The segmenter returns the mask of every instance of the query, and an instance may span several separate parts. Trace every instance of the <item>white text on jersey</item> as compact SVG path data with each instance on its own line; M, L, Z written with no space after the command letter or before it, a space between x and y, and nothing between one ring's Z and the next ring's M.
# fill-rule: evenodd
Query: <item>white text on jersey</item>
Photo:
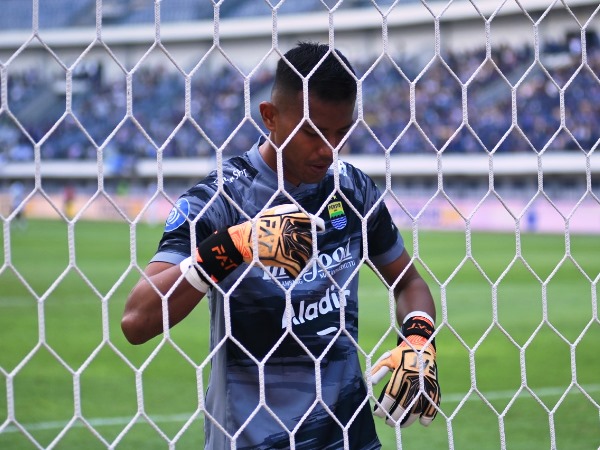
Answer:
M346 306L346 299L350 294L350 290L339 291L335 291L336 287L332 286L326 290L324 297L317 301L307 304L303 299L300 303L297 310L293 306L292 313L292 324L297 325L304 324L305 322L314 320L325 314L329 313L335 310L339 310L341 306ZM282 329L287 327L287 312L284 311L282 319Z
M307 282L311 282L320 277L322 278L326 276L323 270L323 266L332 276L338 270L349 267L354 267L355 263L350 250L350 241L348 241L345 246L341 246L337 248L329 254L323 253L318 255L319 264L313 263L311 265L302 277L302 281ZM285 286L292 283L288 276L285 272L284 269L272 266L267 266L263 278L265 281L272 277L277 279Z

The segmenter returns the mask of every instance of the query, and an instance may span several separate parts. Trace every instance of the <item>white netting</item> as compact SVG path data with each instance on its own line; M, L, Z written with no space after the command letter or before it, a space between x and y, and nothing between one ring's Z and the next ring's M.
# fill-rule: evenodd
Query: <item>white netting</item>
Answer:
M160 225L180 192L212 167L220 169L233 148L244 152L262 127L255 116L259 96L268 95L272 64L297 39L318 39L343 49L358 69L357 120L348 141L350 154L334 154L336 178L346 155L376 178L417 265L430 282L438 307L437 331L443 405L431 429L377 427L384 448L502 448L596 448L600 445L597 284L600 276L597 260L600 202L597 195L600 83L599 76L598 5L585 1L479 2L223 1L67 2L2 0L7 31L0 29L0 143L4 258L0 273L0 372L5 398L0 404L0 448L199 448L203 442L202 422L209 420L226 432L204 409L207 375L214 352L196 334L208 335L206 311L201 308L180 325L141 349L125 344L118 323L127 292L143 270L160 234ZM393 341L397 330L392 294L384 286L362 288L362 312L367 316L357 344L366 369ZM457 247L444 235L427 235L429 228L456 229L462 235ZM283 426L262 392L257 408L242 426L250 426L261 407ZM322 403L321 359L316 357L315 407ZM321 258L316 262L340 293L345 291L327 273L332 264ZM186 26L187 15L204 13L210 20ZM480 230L511 232L483 240ZM559 251L550 235L536 236L533 230L559 235ZM428 40L430 53L418 54L420 40ZM245 350L228 329L219 349L229 339ZM39 259L62 261L39 270ZM265 362L249 354L264 377ZM240 17L256 13L264 19L243 21ZM371 404L381 388L369 386ZM415 37L393 37L402 29ZM32 26L18 28L24 15ZM283 286L288 302L293 285ZM497 45L496 25L504 40ZM116 252L124 263L111 263ZM178 30L197 34L191 40ZM296 430L288 430L293 447ZM367 314L379 307L378 318Z

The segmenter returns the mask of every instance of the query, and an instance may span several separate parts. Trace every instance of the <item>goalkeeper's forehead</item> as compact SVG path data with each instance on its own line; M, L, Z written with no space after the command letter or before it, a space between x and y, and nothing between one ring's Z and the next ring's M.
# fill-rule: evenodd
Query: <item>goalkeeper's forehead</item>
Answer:
M286 90L283 89L279 90L275 90L273 93L271 102L283 113L290 111L303 114L304 108L304 93L302 90L298 91ZM309 90L308 97L308 104L309 112L310 114L311 104L325 104L334 105L341 110L339 111L351 109L354 113L355 105L355 99L351 98L339 100L335 100L320 96L317 92Z

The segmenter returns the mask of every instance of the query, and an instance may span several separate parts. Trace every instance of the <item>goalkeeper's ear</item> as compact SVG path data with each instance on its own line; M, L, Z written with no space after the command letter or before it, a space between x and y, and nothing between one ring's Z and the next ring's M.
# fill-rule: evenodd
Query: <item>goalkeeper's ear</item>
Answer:
M275 118L277 110L276 106L272 103L268 101L264 101L259 104L259 109L261 117L265 126L270 132L274 132L276 129L276 123Z

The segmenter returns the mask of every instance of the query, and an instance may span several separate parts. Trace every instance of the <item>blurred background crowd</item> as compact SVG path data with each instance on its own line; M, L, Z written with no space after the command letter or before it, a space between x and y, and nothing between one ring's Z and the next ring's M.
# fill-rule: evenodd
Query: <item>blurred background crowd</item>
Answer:
M584 65L578 38L571 41L562 37L557 42L544 44L537 58L532 46L492 48L487 56L485 48L454 53L447 50L425 62L416 54L392 55L353 61L362 92L361 112L364 121L358 123L344 151L356 154L376 154L405 152L517 152L555 149L591 151L600 137L600 47L596 39L589 39ZM257 103L269 98L272 72L261 68L252 74L248 99L244 94L244 74L236 67L226 64L210 76L195 75L190 80L189 114L186 118L185 74L173 66L149 67L141 66L132 72L131 115L127 115L128 105L126 74L117 80L105 76L101 64L87 61L73 73L71 106L72 114L65 114L65 79L37 69L6 70L9 113L0 111L0 161L31 161L34 156L32 143L44 139L41 149L43 159L96 159L99 147L124 170L140 158L155 158L159 148L164 158L199 157L211 156L221 146L225 155L241 154L256 141L260 124ZM181 6L169 8L160 18L164 22L179 20L183 17L211 18L215 10L211 1L201 8L196 2L176 0ZM119 6L129 8L129 14L115 14L113 20L119 24L152 21L154 8L132 0ZM222 18L270 12L269 8L256 9L262 2L234 1L223 2ZM295 13L314 10L321 1L284 2L280 13ZM60 18L48 13L43 15L49 27L79 25L74 10L71 16ZM361 7L372 2L350 1L344 7ZM109 12L112 3L108 0L104 6Z

